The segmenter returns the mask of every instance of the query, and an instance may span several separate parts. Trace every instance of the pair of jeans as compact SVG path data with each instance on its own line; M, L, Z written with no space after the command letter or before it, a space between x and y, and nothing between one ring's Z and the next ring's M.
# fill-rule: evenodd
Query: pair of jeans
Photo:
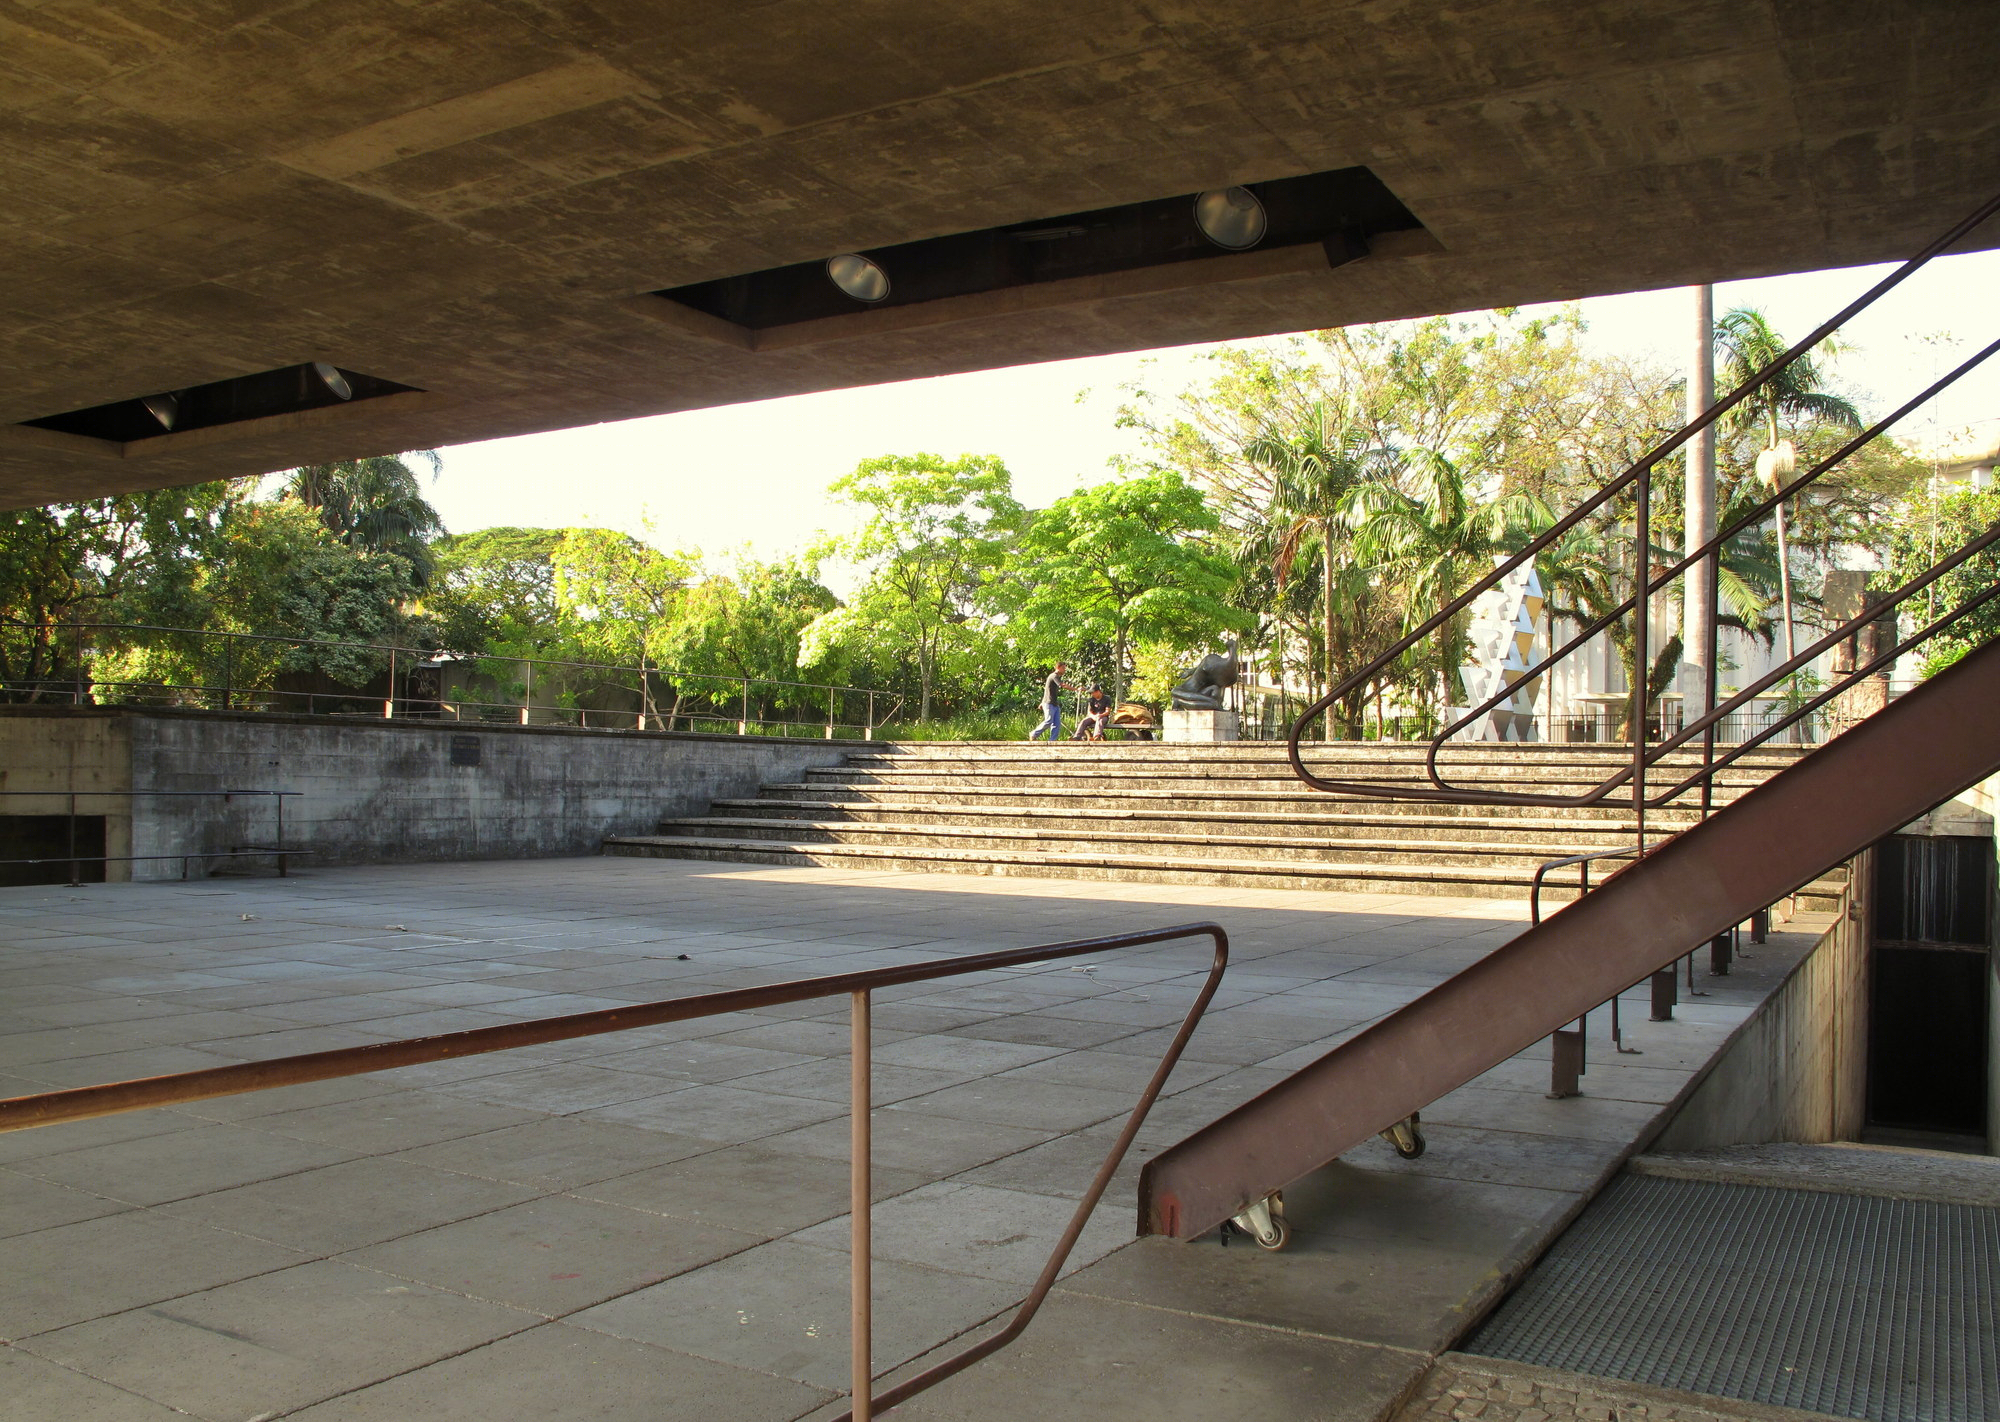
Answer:
M1039 738L1045 730L1049 732L1048 739L1052 742L1061 740L1061 715L1059 703L1048 703L1043 706L1043 720L1026 738L1031 741Z

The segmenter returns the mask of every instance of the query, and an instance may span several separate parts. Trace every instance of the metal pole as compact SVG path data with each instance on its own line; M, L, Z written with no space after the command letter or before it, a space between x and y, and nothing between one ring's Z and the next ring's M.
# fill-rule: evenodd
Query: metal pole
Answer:
M1681 687L1685 712L1697 718L1710 710L1708 673L1714 662L1707 649L1715 612L1708 569L1717 561L1711 557L1689 570L1683 596ZM1691 552L1713 538L1716 530L1716 470L1713 426L1704 426L1686 444L1683 552ZM1695 325L1686 394L1687 420L1697 420L1714 401L1713 289L1706 284L1695 288Z
M871 1113L871 993L864 988L851 994L851 1130L850 1153L851 1275L851 1365L852 1415L854 1422L870 1422L872 1415L872 1362Z
M867 694L866 725L864 731L864 740L872 741L875 722L875 693L870 689Z
M234 638L225 634L224 639L224 671L223 708L226 712L232 708L233 698L233 654Z
M1633 799L1636 821L1636 843L1641 856L1646 850L1645 808L1646 720L1649 704L1651 583L1650 544L1650 467L1637 480L1635 534L1636 585L1635 622L1630 698L1633 765Z
M525 687L523 703L520 715L520 722L523 726L530 724L530 720L533 690L532 683L532 659L524 659L524 668Z
M1785 655L1788 662L1796 656L1792 594L1789 569L1788 536L1786 506L1781 501L1775 509L1777 545L1779 564ZM1800 723L1796 723L1787 733L1787 739L1796 745L1800 740Z
M825 739L830 740L834 739L834 726L836 713L835 700L835 689L830 684L827 688L828 694L828 716L825 734Z
M388 687L384 703L384 719L394 719L395 707L397 663L397 649L392 646L389 650Z
M746 735L749 721L749 678L743 678L741 689L741 702L738 735Z

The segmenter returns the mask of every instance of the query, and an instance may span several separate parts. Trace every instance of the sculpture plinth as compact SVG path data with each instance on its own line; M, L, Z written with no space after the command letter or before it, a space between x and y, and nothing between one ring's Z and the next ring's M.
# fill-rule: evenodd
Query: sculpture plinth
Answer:
M1233 742L1239 739L1239 721L1237 713L1227 710L1185 709L1169 709L1164 713L1163 740L1172 743L1202 743Z

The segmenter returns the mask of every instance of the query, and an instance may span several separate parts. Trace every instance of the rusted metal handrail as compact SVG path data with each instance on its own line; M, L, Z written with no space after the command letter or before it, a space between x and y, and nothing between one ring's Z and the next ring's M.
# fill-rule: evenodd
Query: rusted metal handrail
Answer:
M1759 372L1666 439L1363 668L1333 686L1298 717L1287 739L1288 756L1297 779L1316 791L1451 803L1575 806L1594 804L1628 783L1643 827L1645 809L1665 803L1700 782L1706 799L1715 771L1804 717L1868 672L1857 671L1806 707L1801 707L1717 760L1712 731L1726 713L1881 616L1948 569L1940 566L1829 634L1811 652L1791 658L1725 706L1714 706L1716 623L1707 628L1710 711L1649 753L1642 716L1636 719L1631 765L1581 794L1565 796L1468 789L1448 784L1438 769L1438 755L1448 738L1511 696L1613 623L1635 612L1634 687L1643 687L1648 673L1646 606L1675 578L1704 562L1712 593L1724 544L1794 496L1895 422L2000 350L2000 340L1991 344L1862 433L1658 575L1650 570L1650 497L1652 472L1667 456L1756 393L1840 327L2000 211L1997 195L1930 243ZM1638 563L1632 595L1441 731L1432 739L1426 767L1430 785L1387 788L1316 776L1304 763L1300 745L1306 725L1468 608L1478 598L1629 489L1638 503ZM1662 795L1648 795L1645 782L1648 765L1698 735L1703 739L1704 769ZM1988 599L1979 597L1928 628L1928 636ZM1990 536L1967 545L1949 563L1953 567L1992 541Z
M1199 923L819 977L396 1041L0 1099L0 1133L282 1087L845 994L851 997L851 1228L852 1409L834 1422L860 1422L938 1383L1012 1342L1031 1323L1216 992L1228 962L1228 935L1217 923ZM879 1395L873 1395L870 1233L871 997L883 988L1202 936L1212 940L1214 956L1202 987L1031 1290L1003 1329Z

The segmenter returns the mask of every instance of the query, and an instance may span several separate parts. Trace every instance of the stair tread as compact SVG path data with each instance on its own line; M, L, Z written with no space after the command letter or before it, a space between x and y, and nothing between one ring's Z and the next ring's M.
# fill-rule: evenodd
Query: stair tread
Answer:
M757 853L914 859L947 862L982 862L1070 864L1319 878L1431 879L1498 883L1525 886L1532 882L1531 872L1476 866L1452 866L1224 859L1114 854L1079 854L1067 851L983 850L976 854L919 846L859 846L792 841L656 835L607 837L605 846L643 846L654 849L711 849Z
M1370 849L1497 854L1552 858L1578 853L1626 848L1621 844L1482 841L1363 839L1317 839L1295 836L1147 833L1088 827L1050 830L984 826L941 826L899 821L810 820L793 818L709 817L693 816L663 819L659 826L693 826L727 828L807 829L868 834L914 834L971 838L1046 840L1052 837L1071 840L1105 840L1123 843L1214 843L1295 848L1305 852L1320 848L1357 850Z

